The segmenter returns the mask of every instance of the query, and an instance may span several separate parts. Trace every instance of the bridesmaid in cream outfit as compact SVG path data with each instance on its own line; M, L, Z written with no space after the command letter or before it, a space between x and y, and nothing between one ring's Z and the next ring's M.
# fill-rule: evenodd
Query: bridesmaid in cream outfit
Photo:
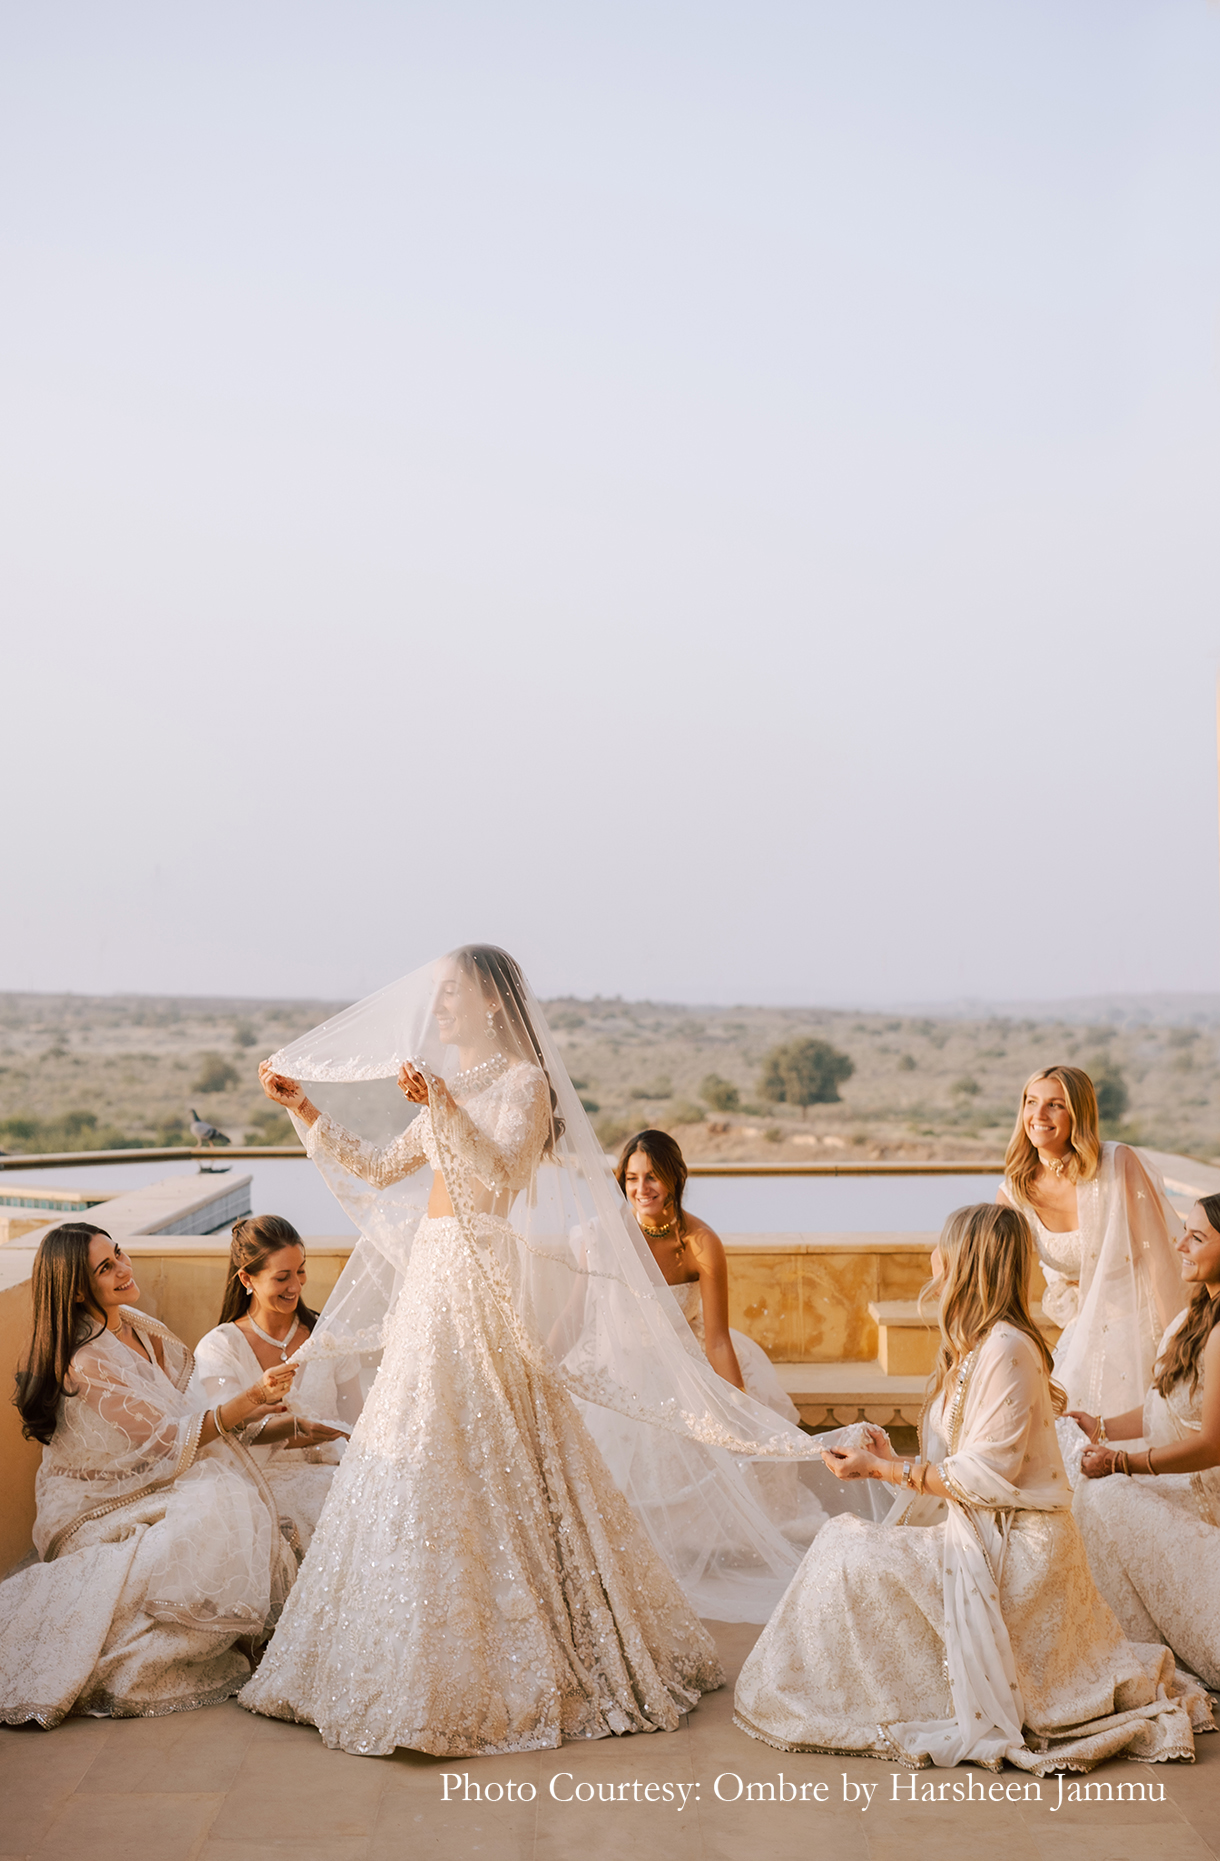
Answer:
M792 1422L799 1422L799 1415L762 1347L743 1333L729 1328L728 1317L728 1271L724 1247L716 1233L704 1222L684 1209L682 1200L688 1172L679 1144L665 1131L646 1128L627 1139L621 1150L615 1175L660 1272L712 1368L727 1381Z
M283 1216L263 1215L240 1220L233 1225L228 1278L219 1324L199 1341L194 1350L195 1373L208 1400L223 1402L265 1372L280 1367L311 1333L318 1315L305 1303L306 1248L295 1228ZM294 1519L303 1549L307 1548L329 1490L342 1445L338 1431L323 1424L336 1418L341 1407L336 1389L306 1438L304 1431L295 1439L291 1423L286 1438L274 1443L265 1440L265 1423L256 1422L246 1431L245 1444L275 1495L282 1513ZM298 1415L295 1426L300 1430L305 1418Z
M871 1447L829 1449L824 1458L840 1478L881 1480L897 1491L895 1509L881 1525L842 1515L825 1524L743 1668L736 1688L736 1724L779 1750L840 1752L895 1760L911 1767L1010 1763L1035 1775L1062 1768L1082 1771L1118 1754L1153 1761L1193 1756L1192 1725L1212 1725L1203 1689L1176 1672L1167 1648L1131 1645L1094 1585L1070 1508L1070 1495L1052 1421L1063 1400L1050 1381L1050 1356L1026 1301L1033 1242L1023 1214L993 1204L960 1209L948 1222L932 1261L940 1293L941 1345L919 1463L895 1455L882 1429L873 1430Z
M1042 1311L1063 1331L1054 1354L1054 1379L1067 1395L1070 1410L1120 1414L1141 1404L1151 1381L1160 1338L1184 1302L1175 1249L1182 1227L1149 1160L1127 1144L1100 1141L1096 1095L1089 1074L1071 1065L1054 1065L1033 1075L1026 1083L1005 1162L1005 1178L997 1199L1021 1210L1030 1223L1046 1286ZM1075 1484L1086 1438L1070 1419L1062 1418L1057 1428L1069 1478Z
M1129 1635L1141 1641L1166 1640L1180 1659L1212 1687L1220 1687L1220 1327L1220 1196L1209 1196L1193 1207L1180 1248L1183 1278L1191 1293L1189 1304L1165 1333L1152 1387L1142 1408L1108 1419L1080 1412L1075 1418L1093 1440L1083 1459L1084 1480L1076 1491L1074 1508L1098 1585Z

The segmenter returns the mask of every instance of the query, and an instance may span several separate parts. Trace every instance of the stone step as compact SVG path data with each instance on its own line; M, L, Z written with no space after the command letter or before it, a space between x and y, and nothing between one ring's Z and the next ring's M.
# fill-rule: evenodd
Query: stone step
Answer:
M868 1312L878 1328L878 1363L885 1374L901 1378L915 1376L926 1378L933 1369L939 1342L939 1333L936 1318L930 1313L921 1313L916 1300L869 1301ZM1052 1348L1060 1335L1059 1329L1043 1313L1039 1302L1031 1306L1032 1315Z
M819 1430L866 1420L885 1426L917 1426L926 1396L928 1375L891 1375L876 1360L863 1362L777 1362L773 1365L781 1383L800 1413L801 1422Z

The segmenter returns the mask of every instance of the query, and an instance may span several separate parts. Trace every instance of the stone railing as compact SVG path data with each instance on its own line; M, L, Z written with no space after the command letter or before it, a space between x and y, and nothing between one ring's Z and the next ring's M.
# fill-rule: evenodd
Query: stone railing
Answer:
M908 1327L911 1304L928 1278L934 1234L929 1232L725 1234L730 1286L730 1322L764 1347L808 1426L820 1428L863 1418L907 1428L917 1420L926 1387L926 1374L888 1375L877 1359L885 1307L904 1307ZM129 1253L141 1288L141 1304L191 1345L218 1320L229 1256L227 1234L183 1233L183 1225L211 1228L222 1205L250 1184L248 1178L178 1177L107 1200L103 1223ZM16 1410L6 1401L0 1407L0 1573L29 1554L34 1482L40 1449L22 1439ZM14 1368L26 1350L31 1328L30 1274L40 1229L0 1246L0 1365ZM1220 1170L1182 1157L1152 1153L1180 1210L1201 1194L1220 1193ZM321 1306L350 1254L352 1236L307 1238L310 1304ZM1030 1288L1036 1300L1042 1291L1040 1271ZM977 1164L957 1173L977 1173Z

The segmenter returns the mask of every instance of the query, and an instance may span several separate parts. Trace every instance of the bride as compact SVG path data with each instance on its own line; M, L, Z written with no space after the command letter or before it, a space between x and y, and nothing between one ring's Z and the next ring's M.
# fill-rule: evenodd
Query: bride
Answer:
M712 1373L627 1212L527 984L512 957L488 946L467 946L357 1005L264 1063L264 1089L296 1119L310 1153L362 1235L298 1362L303 1368L294 1401L311 1414L337 1384L327 1365L346 1360L341 1386L367 1395L279 1631L241 1702L259 1712L315 1723L329 1745L376 1755L404 1746L450 1756L554 1747L564 1738L676 1727L679 1715L724 1679L710 1639L657 1548L666 1521L645 1528L614 1482L573 1398L674 1444L674 1505L686 1525L698 1492L704 1561L722 1568L708 1595L748 1594L760 1620L796 1569L800 1553L766 1517L735 1457L804 1460L816 1451L806 1437ZM417 1110L404 1132L401 1091Z

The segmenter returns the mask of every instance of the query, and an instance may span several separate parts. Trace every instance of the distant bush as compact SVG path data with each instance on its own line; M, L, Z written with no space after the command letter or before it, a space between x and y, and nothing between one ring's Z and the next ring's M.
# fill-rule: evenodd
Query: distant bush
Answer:
M784 1141L785 1134L781 1127L773 1125L766 1128L763 1133L764 1139L773 1144L778 1144Z
M764 1058L759 1088L762 1097L769 1101L800 1105L803 1117L805 1107L813 1103L837 1102L840 1097L838 1086L855 1072L854 1063L849 1056L821 1039L802 1039L776 1046Z
M18 1154L43 1154L59 1152L139 1149L147 1143L146 1139L132 1136L116 1127L100 1125L96 1114L86 1110L72 1110L58 1118L45 1120L31 1115L16 1115L0 1122L0 1150L11 1150Z
M903 1053L898 1060L898 1070L908 1072L916 1070L917 1063L912 1055L908 1053Z
M668 1076L661 1076L650 1083L632 1086L629 1090L629 1095L632 1099L645 1100L667 1100L673 1096L674 1089L672 1081Z
M710 1109L721 1112L738 1110L740 1103L740 1094L737 1087L717 1074L711 1073L704 1077L700 1089L700 1097Z
M616 1151L638 1126L624 1121L619 1117L607 1114L595 1120L595 1134L605 1150L612 1152Z
M591 1116L599 1112L600 1106L598 1102L583 1095L580 1098L580 1102L585 1112Z
M236 1020L233 1027L233 1038L235 1046L241 1049L248 1049L256 1045L258 1037L253 1024L246 1018Z
M295 1130L287 1113L275 1107L269 1105L251 1114L250 1122L251 1128L246 1131L245 1141L248 1145L267 1146L293 1144L299 1141Z
M218 1053L207 1052L199 1055L199 1071L193 1083L193 1090L203 1094L224 1092L240 1083L240 1077L236 1069Z
M690 1125L704 1122L705 1114L701 1106L685 1100L678 1100L670 1107L664 1122L667 1130L675 1125Z
M1130 1101L1129 1088L1123 1075L1117 1066L1110 1061L1094 1075L1094 1084L1097 1098L1099 1118L1104 1123L1114 1123L1122 1119L1129 1107Z
M981 1091L980 1083L973 1076L965 1075L956 1080L951 1087L951 1091L955 1096L967 1098L977 1097Z
M549 1016L549 1024L552 1028L572 1030L586 1025L586 1017L572 1010L562 1010Z

